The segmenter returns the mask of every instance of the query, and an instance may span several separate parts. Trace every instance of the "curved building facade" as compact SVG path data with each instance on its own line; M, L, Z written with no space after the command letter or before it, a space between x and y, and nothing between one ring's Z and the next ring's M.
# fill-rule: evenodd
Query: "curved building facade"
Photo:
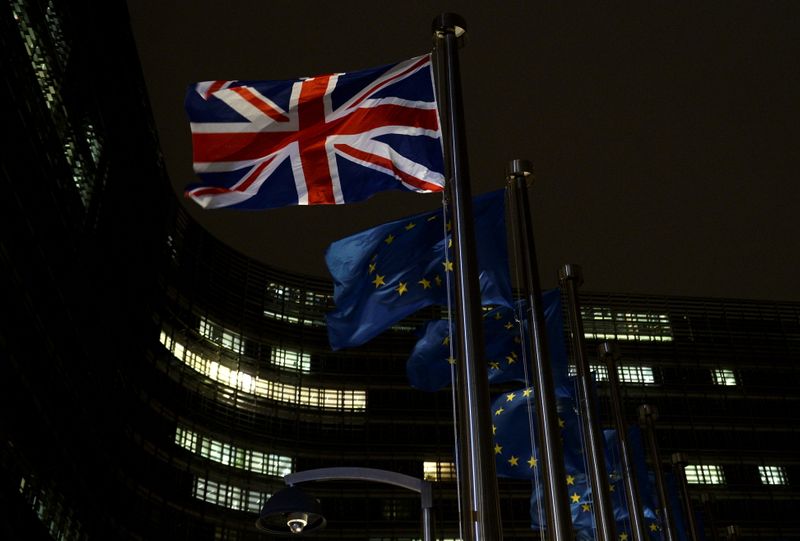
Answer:
M323 279L289 274L240 255L200 228L179 204L166 177L123 1L97 5L39 0L13 0L2 10L0 38L6 59L3 93L8 129L14 135L3 158L1 212L8 219L0 251L3 299L0 470L2 503L7 516L0 526L2 539L142 539L243 540L267 539L253 525L265 500L284 486L283 475L322 467L354 466L384 469L434 481L434 520L437 539L458 539L452 398L448 390L426 394L409 387L404 369L419 323L441 315L437 308L423 311L360 348L333 352L328 345L324 316L331 304L331 284ZM665 471L674 452L686 453L689 495L706 539L800 539L800 522L792 512L800 496L800 456L796 450L800 393L800 304L587 293L580 296L586 344L591 359L598 342L614 339L620 347L624 411L632 423L641 403L658 407L656 438ZM360 482L326 482L307 487L323 504L329 525L320 538L385 541L420 539L420 496L398 488ZM499 486L505 539L538 539L530 527L530 482L502 479ZM611 425L606 374L595 366L602 423ZM492 386L497 395L514 385Z

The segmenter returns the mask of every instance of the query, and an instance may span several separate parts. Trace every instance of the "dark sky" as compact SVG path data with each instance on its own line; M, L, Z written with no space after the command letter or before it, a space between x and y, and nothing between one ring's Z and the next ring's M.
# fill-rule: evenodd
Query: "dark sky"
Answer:
M558 266L569 262L583 265L586 290L800 301L798 222L800 153L800 9L794 2L635 2L608 7L605 3L400 1L394 2L283 0L166 2L129 0L129 6L167 167L178 194L193 178L189 129L182 105L185 88L191 82L213 79L280 79L373 67L418 55L431 49L430 21L441 11L456 11L468 20L468 40L460 55L473 192L477 194L503 186L506 163L513 158L531 159L538 175L531 194L540 269L544 287L555 286ZM293 207L259 212L205 211L187 201L191 214L216 236L250 256L291 271L327 277L322 252L332 240L388 220L438 206L439 196L387 192L362 203L343 207Z

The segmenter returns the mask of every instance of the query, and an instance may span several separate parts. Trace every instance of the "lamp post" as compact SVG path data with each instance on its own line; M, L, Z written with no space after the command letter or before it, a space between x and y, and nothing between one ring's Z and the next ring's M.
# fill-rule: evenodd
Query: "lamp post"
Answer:
M354 467L338 467L302 471L284 476L284 481L288 486L275 494L263 505L256 527L264 531L277 534L291 534L300 535L321 529L328 523L322 514L319 502L302 492L295 484L312 481L341 480L352 480L369 481L402 487L420 494L421 502L424 541L433 541L431 513L432 505L432 488L430 482L402 474L385 470Z

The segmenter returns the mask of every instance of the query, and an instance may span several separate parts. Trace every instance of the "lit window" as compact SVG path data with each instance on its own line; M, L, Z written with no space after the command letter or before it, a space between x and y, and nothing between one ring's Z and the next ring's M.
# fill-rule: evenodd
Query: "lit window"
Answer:
M160 335L160 342L182 363L208 378L249 394L276 401L323 409L346 411L366 411L367 391L304 387L264 379L232 369L187 348L170 337L163 330Z
M736 377L734 371L729 369L712 369L712 377L714 384L719 385L729 386L733 386L737 385Z
M275 283L269 283L266 289L266 299L271 306L263 311L264 316L272 319L311 326L325 326L325 321L321 314L327 308L329 296L323 294ZM305 314L306 312L317 313L318 317L301 316L301 313Z
M271 353L271 363L276 366L304 373L310 373L310 355L296 351L280 348L272 348Z
M618 378L621 383L639 384L655 384L654 373L652 367L636 365L623 365L617 367ZM606 366L602 365L590 365L590 371L594 374L596 381L608 381L608 370ZM568 375L573 376L577 376L577 370L575 365L568 366Z
M201 335L227 349L236 353L243 353L243 343L241 335L232 332L204 317L200 321L198 330Z
M70 47L65 38L63 32L60 19L58 15L53 1L49 0L46 10L45 15L49 33L56 52L58 62L62 70L65 68L70 51Z
M717 465L687 465L685 468L686 477L689 484L724 484L724 473L721 466Z
M201 435L180 426L176 428L175 439L176 444L207 459L230 466L262 474L280 477L290 474L293 470L293 462L291 457L266 453L255 450L242 448L223 443ZM197 445L198 439L200 443L199 450Z
M92 123L85 119L83 127L85 139L95 166L99 164L101 152L102 152L102 143L98 136Z
M259 513L263 504L270 496L269 494L253 491L247 489L226 484L195 476L192 496L203 501L216 505L236 510L246 511L254 513Z
M758 468L762 484L773 485L784 485L788 484L786 469L782 466L759 466Z
M454 481L456 478L455 464L451 462L443 462L425 461L423 464L423 478L428 481Z
M672 333L668 314L623 312L614 312L608 308L594 307L583 307L582 312L585 338L589 339L606 340L666 341L672 341Z
M22 499L27 503L47 530L53 539L67 541L85 541L88 537L73 511L66 506L63 495L53 490L40 487L22 476L18 489Z

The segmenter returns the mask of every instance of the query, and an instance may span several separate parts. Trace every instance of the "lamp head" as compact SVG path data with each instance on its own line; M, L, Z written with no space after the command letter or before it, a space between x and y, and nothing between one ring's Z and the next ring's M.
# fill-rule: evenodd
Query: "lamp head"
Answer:
M261 530L275 534L284 535L303 535L324 528L326 520L322 515L319 501L311 497L296 487L290 486L275 493L264 505L256 522L256 527Z

